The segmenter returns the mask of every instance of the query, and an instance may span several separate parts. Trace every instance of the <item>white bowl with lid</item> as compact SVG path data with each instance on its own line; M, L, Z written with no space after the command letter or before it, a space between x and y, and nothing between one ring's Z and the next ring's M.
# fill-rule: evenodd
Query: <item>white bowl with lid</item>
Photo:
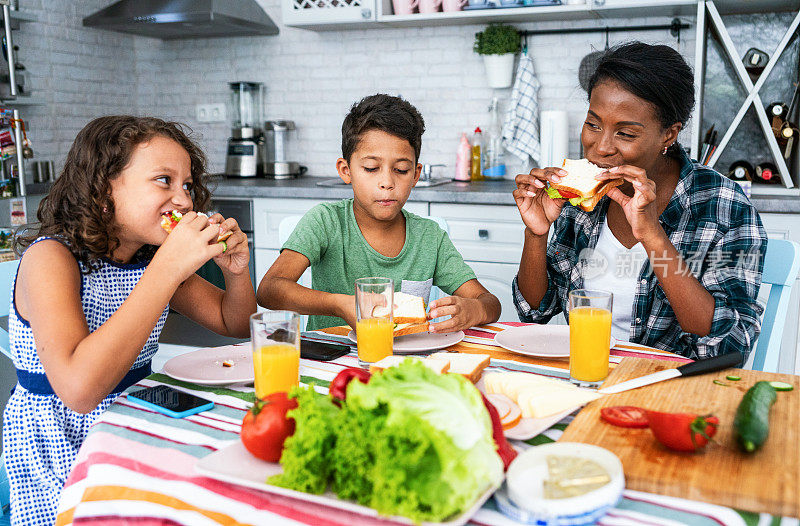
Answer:
M565 525L592 524L619 502L625 485L622 465L618 457L606 449L582 443L560 442L533 447L521 454L512 462L507 473L505 486L495 495L498 506L504 513L521 522L531 524ZM543 482L550 477L546 458L551 456L583 458L595 462L605 470L610 479L605 485L578 496L557 499L545 498Z

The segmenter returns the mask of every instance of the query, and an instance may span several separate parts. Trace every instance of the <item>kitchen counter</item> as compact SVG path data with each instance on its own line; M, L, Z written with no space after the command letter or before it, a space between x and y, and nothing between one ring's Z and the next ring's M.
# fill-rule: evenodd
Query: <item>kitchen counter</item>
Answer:
M320 199L342 199L352 197L352 191L348 185L328 186L317 186L318 182L333 178L308 177L286 180L270 180L261 178L245 179L230 179L214 177L209 186L214 197L231 198L273 198L278 197ZM454 182L432 187L413 189L408 201L469 204L500 205L514 205L513 192L515 185L511 179L501 181L486 181L470 183ZM752 196L751 201L761 213L800 213L800 196Z
M318 186L317 182L330 180L333 178L308 177L286 180L269 180L260 178L248 179L230 179L215 177L209 185L214 197L235 198L281 197L292 198L327 199L342 199L352 197L352 191L349 185L325 186ZM408 201L449 203L514 205L512 193L516 185L510 180L471 183L451 182L437 186L413 189Z

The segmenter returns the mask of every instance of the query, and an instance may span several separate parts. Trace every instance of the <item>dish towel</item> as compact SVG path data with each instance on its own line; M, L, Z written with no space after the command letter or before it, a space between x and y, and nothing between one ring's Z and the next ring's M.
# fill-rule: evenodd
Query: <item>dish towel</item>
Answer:
M539 130L539 123L538 92L540 84L534 73L533 62L527 54L523 54L520 59L513 88L511 101L505 117L503 128L503 147L526 163L531 159L538 165L541 157Z

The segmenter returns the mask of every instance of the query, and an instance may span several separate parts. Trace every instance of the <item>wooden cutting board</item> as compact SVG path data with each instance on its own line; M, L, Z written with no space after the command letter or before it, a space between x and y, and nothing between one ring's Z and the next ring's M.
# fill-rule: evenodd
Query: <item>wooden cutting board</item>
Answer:
M589 404L578 414L559 440L586 443L603 447L615 453L622 462L626 479L626 488L711 503L754 512L764 512L779 516L800 517L800 376L731 369L693 377L672 379L629 391L605 396ZM649 429L625 429L605 423L599 416L602 406L632 405L659 411L713 414L719 417L720 425L712 443L699 453L679 453L666 449L657 442ZM759 380L778 380L792 384L795 390L777 393L777 400L770 411L770 433L763 447L753 454L745 454L738 449L733 437L733 422L736 409L746 391ZM665 361L626 357L611 373L604 387L678 365ZM739 382L725 381L725 375L736 375L742 378ZM713 384L714 378L726 382L729 387Z

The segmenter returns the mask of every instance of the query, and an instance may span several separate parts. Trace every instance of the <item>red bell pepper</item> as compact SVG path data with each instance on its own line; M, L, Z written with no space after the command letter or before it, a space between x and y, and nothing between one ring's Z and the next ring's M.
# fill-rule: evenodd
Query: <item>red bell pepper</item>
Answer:
M504 470L507 470L511 463L517 457L517 452L506 439L499 414L494 406L486 397L482 392L481 394L483 402L491 418L492 425L493 437L497 447L497 451L504 465Z
M330 384L329 389L329 393L335 402L345 400L346 396L346 389L349 382L355 378L365 384L369 382L371 375L369 371L359 368L346 368L339 372Z

